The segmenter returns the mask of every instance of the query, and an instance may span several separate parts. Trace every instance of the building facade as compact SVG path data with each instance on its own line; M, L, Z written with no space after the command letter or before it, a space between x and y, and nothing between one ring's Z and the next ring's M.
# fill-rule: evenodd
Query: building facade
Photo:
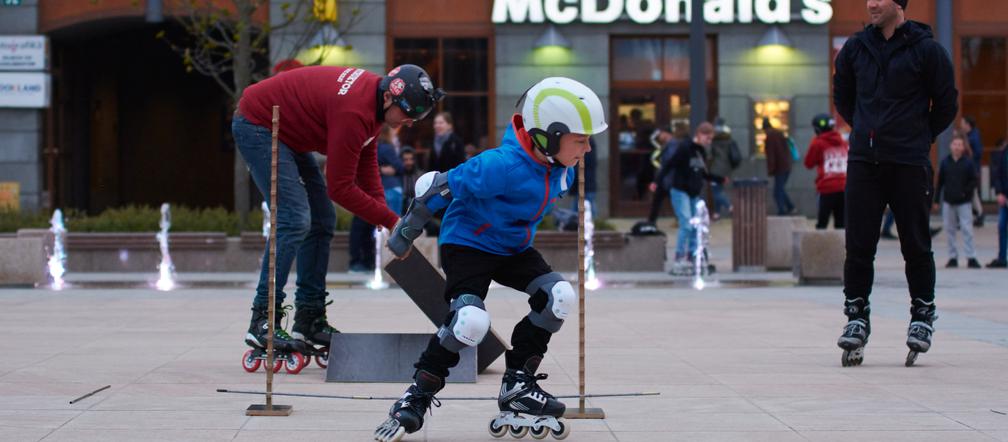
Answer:
M440 106L454 115L456 132L467 142L483 149L496 146L524 90L543 77L557 75L573 77L595 89L607 107L610 129L598 137L597 206L603 216L639 217L646 213L650 198L646 190L653 174L649 136L656 127L681 127L690 117L689 0L424 0L342 0L338 2L339 42L326 58L327 63L355 65L380 73L402 62L424 66L449 96ZM95 55L139 49L133 61L108 60L111 71L122 72L146 55L168 60L155 46L125 47L116 36L133 35L137 41L152 25L138 26L144 15L144 1L62 2L64 7L52 9L24 0L18 14L34 14L37 27L14 32L48 34L59 72L54 74L55 137L47 137L46 110L0 110L9 119L19 119L18 157L0 156L0 167L37 170L36 178L4 174L0 181L20 180L22 208L43 208L47 193L46 140L57 140L73 126L91 135L62 140L56 163L54 205L73 205L86 201L90 209L125 203L153 203L170 198L191 205L232 205L228 160L235 154L227 145L228 99L188 76L159 74L166 90L196 89L192 102L164 97L154 110L122 98L145 86L116 85L117 116L128 120L105 126L95 96L101 96L101 78L114 78L82 62L73 65L72 43L100 43ZM759 123L764 116L790 135L802 153L812 137L811 117L830 110L832 58L847 36L861 29L867 18L864 2L817 0L708 0L705 5L707 120L723 117L745 158L734 178L766 177ZM957 0L951 4L952 51L963 114L976 117L987 153L1008 133L1008 4L978 0ZM186 168L203 177L165 196L128 188L148 187L164 193L163 178L129 171L139 157L168 169ZM796 164L787 188L803 213L815 213L814 173ZM271 33L270 65L285 61L310 29L305 23ZM910 0L908 17L934 26L943 0ZM433 143L430 120L400 134L401 140L423 151ZM121 127L153 127L167 117L203 138L178 139L176 127L156 135ZM281 22L284 0L270 0L270 21ZM195 164L169 156L189 157L209 150L215 152ZM66 94L73 85L90 88L88 94ZM194 187L216 189L197 199ZM189 120L180 117L197 108L204 110ZM87 68L89 80L72 80ZM1 23L11 9L0 8ZM938 145L935 162L946 149ZM113 22L122 30L108 33ZM0 122L0 132L12 127Z

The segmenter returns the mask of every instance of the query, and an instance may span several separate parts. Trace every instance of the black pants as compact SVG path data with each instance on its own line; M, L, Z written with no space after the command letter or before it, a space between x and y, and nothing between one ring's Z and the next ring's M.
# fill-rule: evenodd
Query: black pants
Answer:
M506 256L492 254L468 247L444 243L440 248L442 265L446 278L445 298L446 302L464 294L473 294L485 300L491 280L523 292L534 279L553 270L537 251L531 247L516 255ZM512 350L505 352L506 368L520 369L531 356L544 356L551 336L550 332L532 324L527 315L514 327L511 339ZM458 364L460 355L443 347L437 336L433 335L415 367L446 378L450 368ZM529 298L529 303L533 311L541 312L548 302L547 294L540 290ZM454 314L450 312L443 324L449 324Z
M846 187L846 257L844 269L844 292L847 299L862 298L868 299L872 289L874 274L874 261L880 234L879 228L886 205L890 207L894 215L905 264L905 272L911 297L930 303L934 301L935 269L929 229L930 210L933 198L932 167L891 164L876 164L852 161L848 165Z
M651 224L655 224L658 218L664 202L669 196L669 190L664 188L660 184L653 194L648 219Z
M834 192L836 193L821 194L819 197L818 218L817 220L816 229L826 229L828 225L831 214L832 215L835 229L845 229L845 196L844 192Z
M375 226L368 223L355 215L352 219L349 235L349 249L350 259L349 264L352 266L362 266L368 269L373 269L375 265L375 248L374 232Z

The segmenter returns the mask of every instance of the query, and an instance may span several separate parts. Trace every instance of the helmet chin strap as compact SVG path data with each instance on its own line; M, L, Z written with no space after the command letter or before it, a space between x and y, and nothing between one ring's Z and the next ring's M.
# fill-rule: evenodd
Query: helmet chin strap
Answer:
M557 162L553 157L547 153L546 149L541 147L533 141L532 143L536 150L536 151L540 153L546 158L548 163L552 164L556 164Z

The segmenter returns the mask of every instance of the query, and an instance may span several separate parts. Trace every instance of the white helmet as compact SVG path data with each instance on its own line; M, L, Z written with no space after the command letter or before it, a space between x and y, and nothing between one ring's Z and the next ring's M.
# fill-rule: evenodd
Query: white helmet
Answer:
M559 151L561 136L567 133L594 135L606 130L607 126L601 101L592 90L580 82L564 77L549 77L538 82L525 93L521 113L524 124L536 147L546 155L552 157Z

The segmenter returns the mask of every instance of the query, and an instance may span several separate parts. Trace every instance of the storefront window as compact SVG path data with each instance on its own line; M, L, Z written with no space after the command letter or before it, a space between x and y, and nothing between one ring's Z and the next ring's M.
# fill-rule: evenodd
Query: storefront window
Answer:
M689 53L689 39L684 37L672 38L613 38L613 81L689 81L690 62ZM707 44L707 80L711 82L713 75L713 52L712 41L708 39Z
M765 144L766 134L763 128L763 124L764 118L768 120L772 127L786 134L789 134L790 124L790 101L783 99L754 100L753 110L754 152L760 157L765 156Z
M490 108L488 50L488 38L395 38L393 42L393 65L412 63L423 67L431 76L437 86L445 89L448 95L439 105L438 111L450 111L454 121L454 130L462 139L464 143L480 147L489 147L495 142L488 140L489 130ZM433 143L433 115L409 128L403 128L399 134L400 141L417 149L421 164L426 166L427 154Z
M1006 37L964 37L962 41L961 53L962 57L962 86L964 90L1005 90L1008 79L1006 60Z
M647 37L627 36L611 38L611 65L612 73L611 90L614 115L612 119L610 180L612 184L611 203L612 213L617 216L645 216L650 212L653 193L649 189L658 169L661 147L651 140L656 128L662 128L686 137L689 132L690 107L689 98L689 41L687 36L663 37ZM707 62L708 120L717 114L717 90L714 65L715 58L713 38L707 40ZM669 204L661 204L663 213L667 213Z
M996 142L1008 132L1008 47L1008 40L1004 37L964 37L961 41L962 115L974 117L977 121L977 127L980 131L982 144L986 153L994 150ZM989 154L985 154L982 163L986 165L989 161Z

